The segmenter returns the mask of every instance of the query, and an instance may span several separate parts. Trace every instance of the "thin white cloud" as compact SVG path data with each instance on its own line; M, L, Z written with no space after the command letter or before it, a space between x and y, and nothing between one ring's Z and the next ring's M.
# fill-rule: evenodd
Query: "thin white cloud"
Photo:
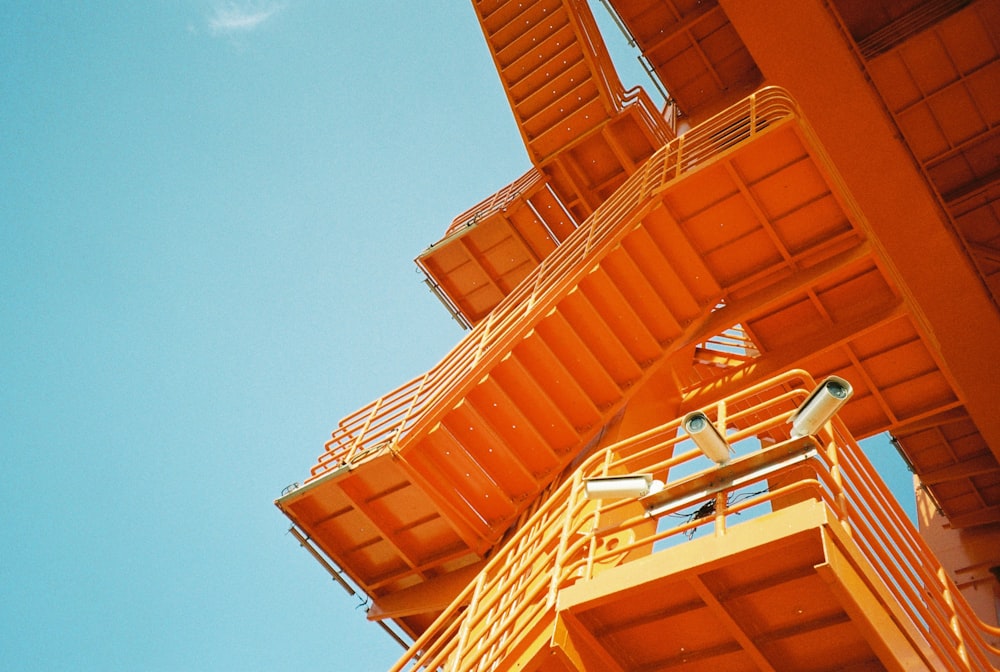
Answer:
M258 28L281 10L283 5L273 2L226 2L215 6L213 14L208 18L208 27L213 34L225 34L248 33Z

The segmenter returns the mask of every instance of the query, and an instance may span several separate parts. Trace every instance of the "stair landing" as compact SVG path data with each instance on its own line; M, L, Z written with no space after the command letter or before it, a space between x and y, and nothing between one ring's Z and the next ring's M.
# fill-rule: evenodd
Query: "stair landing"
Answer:
M729 530L724 537L703 537L604 572L592 580L578 583L560 592L555 646L565 669L613 669L631 672L658 670L719 671L796 670L800 672L824 672L836 670L929 670L944 669L877 578L825 506L809 500ZM549 665L537 669L560 669Z

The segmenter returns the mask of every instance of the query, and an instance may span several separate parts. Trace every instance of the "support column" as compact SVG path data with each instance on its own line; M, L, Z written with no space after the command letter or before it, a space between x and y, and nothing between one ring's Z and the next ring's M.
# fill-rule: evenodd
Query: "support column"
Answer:
M939 352L945 370L993 453L1000 459L1000 413L995 412L1000 393L1000 315L967 256L961 250L948 224L947 217L892 123L840 25L822 0L772 0L764 9L758 0L719 0L768 82L785 87L795 97L864 215L864 223L882 260L902 289L907 304L933 348Z

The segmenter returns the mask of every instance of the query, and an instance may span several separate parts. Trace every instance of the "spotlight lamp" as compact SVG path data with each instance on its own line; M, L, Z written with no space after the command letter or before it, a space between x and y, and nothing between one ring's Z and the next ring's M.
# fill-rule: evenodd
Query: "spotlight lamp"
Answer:
M789 419L792 426L791 434L792 438L798 438L813 435L821 429L837 412L853 394L853 389L850 383L844 379L836 376L829 376L814 390Z
M704 455L713 461L721 465L729 461L732 451L731 447L715 426L703 412L695 411L686 415L682 423L683 427Z
M663 483L654 479L651 474L635 474L631 475L597 477L589 478L584 481L585 498L589 500L604 499L639 498L657 491L663 488Z

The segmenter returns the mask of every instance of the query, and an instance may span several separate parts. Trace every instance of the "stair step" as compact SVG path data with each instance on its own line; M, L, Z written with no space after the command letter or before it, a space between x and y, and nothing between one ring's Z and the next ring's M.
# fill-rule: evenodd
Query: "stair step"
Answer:
M570 64L568 68L554 76L547 71L538 75L544 78L526 97L514 97L514 90L511 91L514 112L517 117L529 121L547 111L551 114L551 108L558 103L568 105L572 99L571 96L582 96L590 98L597 94L597 88L586 63L582 59Z
M453 435L446 425L441 424L429 433L417 450L408 451L407 460L414 466L419 468L423 477L436 482L437 493L445 498L485 535L496 521L502 521L516 514L519 509L464 448L460 440Z
M671 283L676 283L676 288L684 288L683 292L672 291L671 295L683 301L683 297L690 296L695 302L686 310L680 306L675 307L668 301L673 313L679 320L694 319L702 313L702 306L708 304L713 306L721 294L721 287L685 234L669 211L670 204L668 200L664 207L655 209L643 219L643 227L656 244L656 248L667 261Z
M568 15L562 6L562 2L533 2L525 3L518 14L501 23L500 19L504 15L492 14L483 24L488 36L488 40L498 52L508 46L520 37L546 22L552 23L554 17L558 17L558 23L568 22Z
M608 116L604 101L600 97L596 97L586 103L583 107L561 119L560 122L536 134L525 132L528 139L529 150L537 162L541 162L567 147L569 144L607 120Z
M536 137L596 101L602 105L600 109L604 109L599 97L599 92L595 83L592 79L588 78L577 82L575 86L568 91L552 98L542 107L530 115L524 114L521 108L515 107L514 113L521 119L521 125L529 137Z
M515 63L513 67L499 73L506 82L512 99L516 101L524 101L538 92L547 84L571 70L576 71L581 64L586 65L582 49L577 41L566 41L558 52L547 59L527 59L522 63ZM589 67L584 76L591 77ZM531 67L518 69L519 65L527 65Z
M572 424L563 414L560 408L544 392L537 381L528 373L517 357L512 354L506 357L491 373L492 377L504 390L545 441L553 452L561 454L575 446L579 438L579 434Z
M536 28L536 32L531 32L516 40L501 51L494 51L501 78L506 82L518 82L525 76L541 67L555 54L559 53L565 46L577 43L576 35L571 24L567 21L561 25L544 24Z
M599 360L588 347L561 313L557 312L548 317L536 327L536 334L541 337L566 370L573 376L598 409L606 409L621 399L623 392L622 388L610 375Z
M416 481L429 496L445 518L452 522L461 521L463 525L456 525L456 533L473 548L475 539L481 538L489 532L489 527L481 519L469 502L459 496L446 474L437 467L436 461L445 450L439 447L441 443L450 440L443 435L437 436L438 432L432 432L413 449L406 453L406 462Z
M514 348L514 355L537 383L553 401L575 429L581 432L599 422L602 417L600 410L577 380L552 351L536 331L533 336L525 339Z
M539 487L538 481L526 466L521 461L516 444L509 444L500 436L477 408L467 400L463 400L448 416L445 423L450 432L462 445L465 450L480 467L507 495L513 501L520 501L528 496L536 493Z
M474 3L485 32L491 34L516 20L527 12L533 11L535 5L541 5L548 8L550 12L558 10L561 6L561 0L548 0L544 2L527 2L523 0L481 0Z
M663 301L654 286L623 245L608 255L602 263L602 267L611 279L629 299L631 308L642 321L653 337L661 344L671 341L681 334L682 328Z
M490 375L483 379L472 391L467 398L475 407L481 416L489 423L505 445L516 450L520 461L524 467L534 478L542 480L560 465L561 459L550 447L545 439L502 386Z
M662 355L662 347L633 309L630 301L608 275L601 263L580 284L580 289L588 298L609 327L630 353L633 359L643 368L652 361Z
M626 388L641 377L643 370L622 342L615 334L584 293L577 288L568 294L560 305L560 313L567 321L578 336L588 347L619 387Z
M686 322L701 313L701 308L693 296L685 290L685 286L669 261L663 254L645 226L643 226L630 233L623 241L622 245L633 261L642 271L646 280L653 288L662 302L679 323Z

